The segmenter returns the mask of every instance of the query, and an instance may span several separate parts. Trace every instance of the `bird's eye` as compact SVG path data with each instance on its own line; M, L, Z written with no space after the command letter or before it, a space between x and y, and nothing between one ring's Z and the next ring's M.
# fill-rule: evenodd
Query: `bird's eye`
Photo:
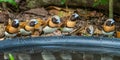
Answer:
M39 22L35 19L31 19L29 23L29 26L33 27Z
M53 17L52 20L53 23L58 24L60 23L60 20Z
M32 21L28 24L32 27L34 27L36 23L35 21Z
M19 20L16 19L12 22L12 26L16 28L19 27Z

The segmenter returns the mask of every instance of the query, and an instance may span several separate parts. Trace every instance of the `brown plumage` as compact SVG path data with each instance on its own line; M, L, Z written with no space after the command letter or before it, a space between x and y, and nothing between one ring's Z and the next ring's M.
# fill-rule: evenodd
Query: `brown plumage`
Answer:
M72 29L76 26L77 20L78 20L80 16L76 13L74 13L70 16L66 17L66 19L64 19L64 22L62 31L65 32L70 32L74 30Z
M119 38L120 38L120 26L117 26L116 29L116 37Z
M117 31L116 33L116 37L119 38L120 38L120 31Z
M20 28L24 28L24 27L27 23L25 20L24 22L20 22Z
M39 22L35 25L35 29L39 29L38 30L44 27L46 24L45 20L43 20L40 18L35 19Z
M60 27L62 25L61 21L62 22L60 18L55 18L59 16L55 16L53 17L49 17L47 21L46 20L46 25L47 25L54 28L56 27Z
M16 19L12 21L10 19L8 24L5 28L5 36L8 37L14 37L18 34L19 30L19 20Z
M7 26L6 26L5 30L10 33L17 33L18 32L18 28L15 28L10 25L9 25Z
M35 30L35 25L38 23L36 19L32 19L30 20L26 20L26 22L21 22L20 25L20 34L23 35L27 35L25 36L29 35L33 34L33 33Z
M67 20L66 25L68 27L73 27L71 28L75 27L76 23L76 21L73 21Z
M103 26L103 30L106 32L110 32L115 30L115 25L113 20L109 19L107 20L106 20Z
M44 29L43 27L43 32L46 33L51 33L55 31L62 25L61 20L59 16L55 15L56 16L49 17L47 21L46 22Z
M113 19L109 19L105 21L103 27L102 33L105 35L109 35L109 36L114 34L115 30L115 21Z

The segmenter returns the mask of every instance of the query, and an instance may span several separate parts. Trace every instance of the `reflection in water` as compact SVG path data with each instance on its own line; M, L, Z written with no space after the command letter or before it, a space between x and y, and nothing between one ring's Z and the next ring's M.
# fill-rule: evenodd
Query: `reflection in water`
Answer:
M16 60L53 60L52 58L54 57L54 60L116 60L120 60L120 56L111 56L111 57L107 55L94 54L82 53L72 52L74 53L60 52L52 52L54 53L48 52L50 53L49 55L47 51L47 54L46 52L42 52L40 53L28 54L16 53L12 53L15 59ZM0 60L4 60L2 58L2 53L0 56ZM46 54L43 54L44 53Z

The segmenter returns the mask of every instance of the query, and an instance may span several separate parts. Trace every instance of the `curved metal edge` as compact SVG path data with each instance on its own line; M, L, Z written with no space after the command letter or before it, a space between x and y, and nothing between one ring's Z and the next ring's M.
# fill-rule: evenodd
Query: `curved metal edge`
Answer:
M110 38L94 37L86 37L80 36L82 37L76 36L58 36L60 37L55 36L53 37L39 37L29 38L31 37L27 38L21 38L9 39L1 41L0 42L0 52L21 52L32 53L39 52L43 50L52 51L72 51L85 52L99 54L105 54L116 55L120 55L120 39L114 38Z

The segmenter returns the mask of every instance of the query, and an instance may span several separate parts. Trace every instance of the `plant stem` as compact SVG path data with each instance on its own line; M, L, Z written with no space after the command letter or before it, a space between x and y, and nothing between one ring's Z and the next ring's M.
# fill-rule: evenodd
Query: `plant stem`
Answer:
M68 8L68 0L66 0L65 6L67 10Z
M109 0L109 18L113 18L113 0Z
M5 2L2 2L2 6L5 11L7 7Z

